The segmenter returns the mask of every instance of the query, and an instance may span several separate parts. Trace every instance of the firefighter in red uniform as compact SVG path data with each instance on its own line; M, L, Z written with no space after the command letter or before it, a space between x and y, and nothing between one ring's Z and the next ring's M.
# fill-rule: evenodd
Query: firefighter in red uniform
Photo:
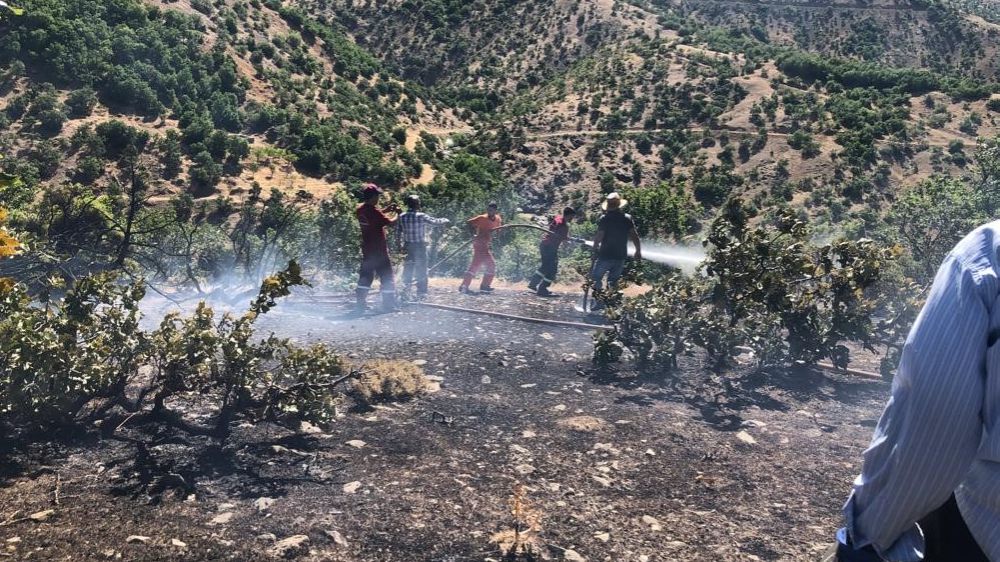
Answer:
M529 282L528 289L535 291L540 296L554 296L547 288L554 282L558 272L559 250L562 243L570 239L569 234L569 225L575 217L575 210L570 207L565 207L561 216L557 216L549 222L549 233L544 236L539 246L541 258L541 265Z
M394 204L380 211L376 206L383 192L376 184L366 184L363 191L363 203L357 207L356 213L361 229L362 259L356 293L356 312L364 313L367 297L376 275L379 277L383 311L394 310L396 302L393 270L389 255L385 232L385 227L393 225L397 221L398 215L391 218L384 213L398 213L399 209Z

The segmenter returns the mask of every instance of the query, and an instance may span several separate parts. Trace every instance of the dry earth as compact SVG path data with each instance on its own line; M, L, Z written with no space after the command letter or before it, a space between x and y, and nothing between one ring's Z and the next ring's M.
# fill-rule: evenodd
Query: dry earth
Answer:
M62 435L55 443L8 449L0 460L0 560L266 560L282 557L304 560L453 562L501 560L495 539L510 538L515 523L509 503L519 497L538 559L603 561L734 560L815 560L838 524L838 512L888 390L885 384L814 372L752 373L743 369L714 374L698 356L686 359L676 373L599 372L588 362L591 332L411 306L398 313L350 319L339 308L340 296L319 303L293 299L266 316L261 327L303 341L323 341L336 346L358 363L376 356L420 361L442 390L412 402L363 411L348 407L333 428L295 434L271 426L241 427L223 449L195 438L124 425L110 441ZM573 298L541 299L512 288L490 296L465 296L435 288L431 302L567 320L586 320L573 313ZM39 512L41 521L19 519Z

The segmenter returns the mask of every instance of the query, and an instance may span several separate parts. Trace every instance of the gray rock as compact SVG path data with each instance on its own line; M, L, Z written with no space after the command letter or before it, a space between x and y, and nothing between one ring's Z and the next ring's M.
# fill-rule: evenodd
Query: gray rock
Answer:
M310 540L307 535L294 535L276 542L268 551L273 555L282 558L293 558L308 553L308 547Z

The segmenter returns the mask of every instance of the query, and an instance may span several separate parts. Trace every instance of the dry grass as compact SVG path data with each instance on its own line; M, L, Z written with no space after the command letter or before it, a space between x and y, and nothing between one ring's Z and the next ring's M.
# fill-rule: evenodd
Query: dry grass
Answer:
M493 534L490 540L499 547L504 561L519 562L530 562L537 559L536 554L542 551L543 544L538 535L541 531L540 514L528 501L525 487L518 482L514 487L513 493L508 502L512 519L512 527L505 529Z
M360 403L368 406L383 402L405 401L424 394L428 392L428 382L422 369L411 362L402 360L375 360L365 366L361 375L352 382L351 395Z

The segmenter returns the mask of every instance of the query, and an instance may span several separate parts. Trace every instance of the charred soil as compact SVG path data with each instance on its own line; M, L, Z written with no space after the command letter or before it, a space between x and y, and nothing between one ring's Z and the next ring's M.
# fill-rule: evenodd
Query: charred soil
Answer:
M307 427L297 434L268 425L240 426L222 448L204 439L123 424L111 439L71 436L41 445L7 447L0 468L0 559L53 560L210 560L461 561L502 560L498 542L518 529L538 560L813 560L827 546L862 453L889 389L885 384L811 371L754 373L748 370L712 371L699 356L687 358L672 373L599 372L589 364L589 331L410 306L394 314L349 318L332 303L290 302L262 321L261 328L299 340L331 342L359 364L378 357L417 361L441 389L417 400L364 410L347 402L336 424L325 430ZM504 288L493 295L432 294L431 302L580 322L570 297L544 299Z

